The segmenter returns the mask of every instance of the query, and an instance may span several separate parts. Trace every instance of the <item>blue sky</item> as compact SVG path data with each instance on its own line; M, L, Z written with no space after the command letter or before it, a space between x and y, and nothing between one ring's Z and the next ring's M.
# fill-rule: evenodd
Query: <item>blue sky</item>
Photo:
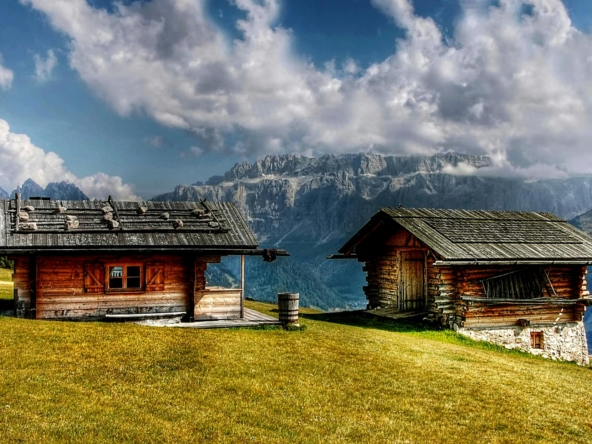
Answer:
M4 0L0 6L0 186L8 192L29 176L43 185L54 180L74 181L93 197L112 191L116 196L145 198L222 173L236 163L270 154L294 152L309 155L372 152L397 155L428 154L450 150L491 155L497 163L495 174L537 178L592 173L592 156L587 153L592 138L587 126L592 108L591 66L592 2L585 0L501 0L315 0L163 0L114 2L106 0ZM454 174L474 174L470 169L460 169Z

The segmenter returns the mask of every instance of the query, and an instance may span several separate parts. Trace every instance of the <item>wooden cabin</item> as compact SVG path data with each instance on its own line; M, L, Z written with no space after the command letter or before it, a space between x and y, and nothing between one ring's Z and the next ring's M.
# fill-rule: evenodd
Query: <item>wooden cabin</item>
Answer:
M234 204L221 202L115 202L110 198L106 201L52 201L44 198L21 201L18 194L14 200L0 200L0 254L6 254L15 261L14 279L16 312L22 316L39 319L96 319L183 316L186 321L243 318L245 255L263 255L269 261L277 255L287 255L284 251L258 249L258 242ZM241 287L233 289L209 287L206 283L205 272L208 264L221 262L222 256L241 256Z
M551 358L588 363L587 342L582 320L586 308L591 302L586 285L587 266L592 264L592 238L551 213L382 208L332 258L354 258L363 263L368 285L364 287L369 309L384 308L396 313L424 313L425 317L475 339L491 341L509 348L517 348Z

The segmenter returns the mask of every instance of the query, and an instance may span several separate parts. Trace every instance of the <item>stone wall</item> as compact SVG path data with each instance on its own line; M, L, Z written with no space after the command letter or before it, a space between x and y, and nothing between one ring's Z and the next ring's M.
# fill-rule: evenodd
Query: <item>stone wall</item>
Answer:
M587 343L583 322L571 322L555 325L532 325L528 327L517 326L482 329L458 328L455 324L455 330L459 333L479 341L487 341L504 347L508 349L516 349L542 356L549 359L575 362L581 365L589 365L589 359ZM531 348L531 333L542 332L542 343L540 349Z

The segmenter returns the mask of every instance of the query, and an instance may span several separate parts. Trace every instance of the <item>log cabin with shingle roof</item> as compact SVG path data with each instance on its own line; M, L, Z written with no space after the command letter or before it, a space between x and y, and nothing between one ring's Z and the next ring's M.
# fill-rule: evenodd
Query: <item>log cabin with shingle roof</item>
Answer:
M591 302L586 285L587 266L592 264L592 238L551 213L390 208L381 208L331 259L355 258L364 264L368 285L364 287L369 309L380 309L393 313L425 313L426 318L440 323L470 337L558 359L588 364L587 344L582 320L586 308Z
M187 321L200 320L238 319L243 317L244 283L244 258L248 255L259 255L269 262L277 255L288 255L284 250L261 250L255 237L235 205L222 202L115 202L110 198L106 201L54 201L44 198L21 201L18 193L13 200L0 200L0 254L5 254L15 261L14 279L16 311L22 316L40 319L131 319L153 317L183 316ZM206 287L205 273L208 263L219 263L222 257L231 255L241 256L241 287L236 289Z

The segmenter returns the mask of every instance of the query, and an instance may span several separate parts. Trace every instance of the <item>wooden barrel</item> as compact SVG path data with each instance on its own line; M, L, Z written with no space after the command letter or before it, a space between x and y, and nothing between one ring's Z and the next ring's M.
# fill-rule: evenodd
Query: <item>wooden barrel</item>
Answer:
M299 316L299 293L278 293L278 304L279 320L284 324L297 324Z

